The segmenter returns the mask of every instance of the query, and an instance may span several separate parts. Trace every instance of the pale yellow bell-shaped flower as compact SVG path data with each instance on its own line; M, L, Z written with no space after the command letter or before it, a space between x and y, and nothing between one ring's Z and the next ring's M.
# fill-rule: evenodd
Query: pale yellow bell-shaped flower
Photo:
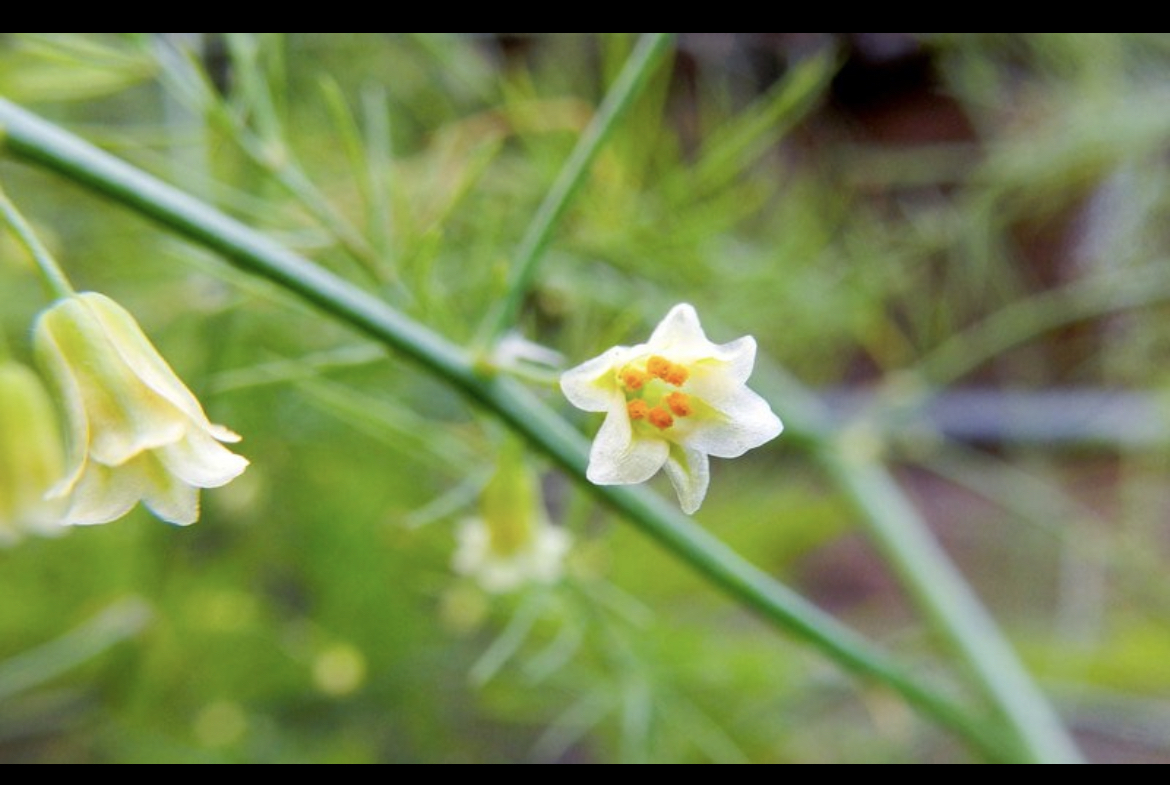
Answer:
M480 504L481 516L465 520L458 531L459 545L453 560L456 571L473 577L485 591L505 594L532 583L549 584L556 582L562 574L564 560L571 543L568 533L550 524L545 513L536 475L523 459L523 446L514 441L503 450L493 476L483 491Z
M14 362L0 362L0 546L12 545L26 534L53 534L62 531L63 503L46 499L46 493L60 477L64 466L57 416L48 392L32 370Z
M618 346L562 375L561 389L572 404L585 411L608 414L593 443L586 477L599 486L643 483L664 469L675 489L683 512L696 513L705 498L710 481L709 456L735 458L779 436L784 425L763 398L746 386L755 364L757 345L750 335L720 346L707 339L694 307L680 303L667 314L646 343L630 347Z
M54 380L65 403L71 434L71 461L67 475L50 493L50 498L68 498L65 522L72 525L103 524L125 516L140 500L158 517L173 524L189 525L199 518L199 489L224 486L243 472L249 463L220 444L239 442L240 436L208 420L201 405L152 345L132 316L115 302L101 294L85 293L64 298L40 316L35 329L36 354Z

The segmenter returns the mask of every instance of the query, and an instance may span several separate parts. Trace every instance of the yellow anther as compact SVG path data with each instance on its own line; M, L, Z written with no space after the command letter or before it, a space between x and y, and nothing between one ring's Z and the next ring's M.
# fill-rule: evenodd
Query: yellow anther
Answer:
M652 376L661 379L665 379L675 365L661 356L652 356L647 362L647 372Z
M631 420L639 420L646 419L650 411L650 407L644 400L638 399L629 402L627 408Z
M676 364L672 365L664 379L673 386L680 387L686 383L689 378L689 371L683 366Z
M623 386L632 391L637 391L642 389L648 378L646 374L636 369L628 368L621 373L621 379Z
M666 430L673 426L674 422L673 416L666 410L660 407L656 407L649 410L647 414L647 418L650 423L661 430Z
M665 400L671 412L676 416L681 418L685 418L693 414L693 407L689 396L680 392L676 392L667 396Z

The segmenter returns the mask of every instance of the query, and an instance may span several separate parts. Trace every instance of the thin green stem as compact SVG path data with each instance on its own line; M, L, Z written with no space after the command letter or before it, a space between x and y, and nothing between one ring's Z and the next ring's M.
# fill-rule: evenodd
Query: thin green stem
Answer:
M212 86L208 77L188 58L164 51L159 54L164 73L180 99L189 103L192 111L205 112L244 152L317 220L374 285L381 285L379 255L365 239L325 197L305 172L285 138L271 92L256 62L256 40L236 33L228 37L245 85L243 90L255 118L257 131L248 126L245 118L230 108Z
M10 228L19 242L31 255L49 293L56 298L64 298L75 294L74 290L62 269L45 246L40 241L30 225L9 198L0 184L0 215ZM2 138L2 126L0 126L0 138Z
M385 303L190 196L138 170L0 98L0 126L7 149L13 155L60 174L126 206L201 245L221 253L241 269L274 282L319 307L323 312L399 351L495 415L562 468L587 490L742 604L773 624L809 643L846 669L889 686L925 715L964 738L973 749L994 760L1028 759L1010 742L918 676L902 668L874 646L742 558L709 533L643 486L595 486L584 480L590 446L580 434L531 391L508 377L483 375L468 353L389 307Z
M368 201L367 232L372 245L380 258L390 260L394 235L393 214L388 180L392 169L392 154L393 146L389 119L390 113L385 87L368 86L362 90L361 98L363 111L363 135L367 161L367 173L363 179L368 183Z
M0 663L0 701L6 701L20 694L40 687L103 653L119 643L139 634L151 621L152 611L146 603L135 597L116 602L82 625L63 636L32 650Z
M1164 260L1160 260L1142 271L1084 280L1010 304L970 328L951 337L922 359L916 370L930 385L943 386L969 373L995 357L1046 332L1079 322L1115 313L1158 304L1170 299L1170 286L1164 276Z
M485 351L514 323L524 298L530 289L536 270L553 234L573 199L584 183L594 160L633 101L639 95L662 58L669 50L674 33L648 33L641 38L591 121L582 134L528 227L518 248L514 265L511 269L506 292L487 316L479 332L479 349Z

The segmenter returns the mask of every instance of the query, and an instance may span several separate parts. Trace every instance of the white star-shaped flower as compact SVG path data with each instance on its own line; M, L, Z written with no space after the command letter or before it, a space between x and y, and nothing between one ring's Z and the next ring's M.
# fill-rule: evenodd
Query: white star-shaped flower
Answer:
M592 445L587 478L600 486L644 483L664 467L676 491L683 511L690 515L699 509L710 485L709 456L734 459L780 435L784 427L765 400L745 385L754 367L757 345L750 335L720 346L707 339L694 307L682 303L671 310L654 331L649 342L631 347L618 346L562 375L561 388L571 404L583 410L608 414Z

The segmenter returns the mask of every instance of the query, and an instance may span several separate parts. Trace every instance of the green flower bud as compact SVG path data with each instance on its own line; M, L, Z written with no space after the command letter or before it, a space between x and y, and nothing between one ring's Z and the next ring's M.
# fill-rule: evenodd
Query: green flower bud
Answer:
M453 561L455 571L473 576L485 591L504 593L517 589L530 582L553 583L560 578L564 558L570 545L569 535L563 530L552 526L546 516L537 477L524 459L522 446L513 440L502 452L495 473L485 488L481 498L481 517L465 520L459 531L459 546Z
M50 534L61 530L63 507L62 502L46 500L46 494L63 472L64 463L56 414L48 393L37 376L28 368L12 362L2 362L0 366L0 545L11 545L28 533Z

